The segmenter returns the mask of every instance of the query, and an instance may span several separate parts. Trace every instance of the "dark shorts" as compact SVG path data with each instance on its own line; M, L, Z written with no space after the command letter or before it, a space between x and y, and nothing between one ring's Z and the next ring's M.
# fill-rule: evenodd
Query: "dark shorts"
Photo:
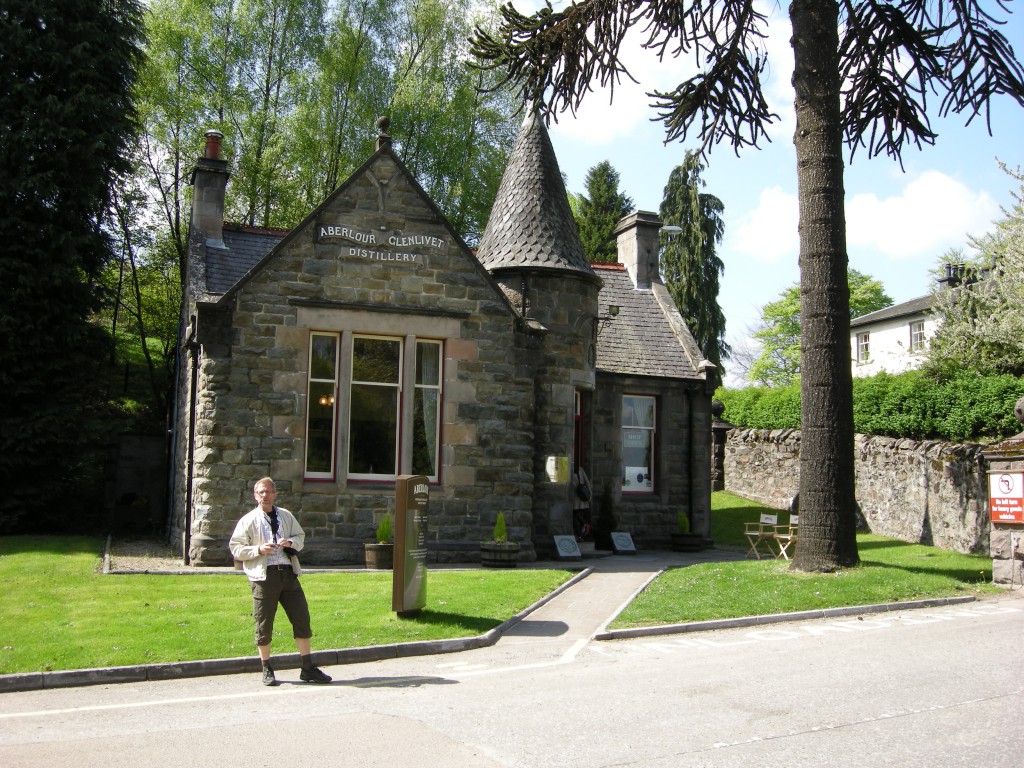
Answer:
M255 641L257 645L270 645L278 603L282 606L292 626L294 638L312 638L309 611L307 601L298 578L290 567L281 568L269 566L266 581L250 582L253 598L253 613L255 620Z

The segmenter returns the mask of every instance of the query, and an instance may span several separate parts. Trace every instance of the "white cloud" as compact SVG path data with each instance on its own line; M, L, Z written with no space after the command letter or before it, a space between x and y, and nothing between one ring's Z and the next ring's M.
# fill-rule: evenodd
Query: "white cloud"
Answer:
M641 45L647 36L640 25L629 29L620 50L621 61L636 82L624 76L612 89L594 82L575 114L568 111L557 116L557 123L552 123L550 130L553 135L592 146L603 146L636 134L642 126L657 117L657 111L650 106L653 100L647 93L655 91L667 92L698 71L692 53L674 57L667 54L661 61L653 51L644 49ZM791 78L793 66L793 52L790 44L791 26L788 16L773 4L762 1L760 9L768 18L764 47L768 55L768 68L764 74L765 97L771 110L778 114L780 119L767 128L772 141L791 139L795 122ZM514 5L522 12L534 12L541 4L533 0L515 0ZM554 2L557 10L566 3Z
M772 141L791 141L795 128L794 91L792 84L792 77L794 66L794 54L790 41L792 33L791 23L787 15L774 3L768 8L759 2L759 10L769 18L765 46L768 57L768 68L764 76L767 82L764 87L766 99L770 110L780 118L768 128L768 134Z
M979 235L989 230L999 214L999 205L987 191L974 191L948 175L932 170L916 176L893 195L882 198L872 192L851 195L846 204L848 250L899 260L909 260L924 257L932 261L951 247L965 244L967 234ZM798 196L778 186L762 189L756 207L740 216L731 237L727 228L728 250L749 255L758 261L776 263L785 258L795 257L798 251Z
M654 52L641 48L641 32L634 27L627 34L620 52L621 62L636 81L624 76L613 88L602 88L595 81L592 91L587 93L575 115L569 112L558 115L558 122L551 125L551 132L568 140L579 141L592 146L607 145L638 132L642 126L657 116L657 112L650 106L654 99L647 94L656 90L669 91L695 71L687 58L671 58L667 56L660 61Z
M908 260L920 257L936 258L950 247L964 244L967 234L982 234L991 228L991 222L999 215L999 206L987 191L973 191L957 180L939 171L931 170L917 175L895 195L881 199L874 193L857 194L848 199L846 208L848 249L872 252L897 260Z
M757 207L741 216L735 229L735 234L730 237L728 227L726 238L731 241L726 246L727 250L747 254L759 261L776 263L784 258L795 257L799 247L797 231L798 215L798 203L796 195L785 191L778 185L761 190Z

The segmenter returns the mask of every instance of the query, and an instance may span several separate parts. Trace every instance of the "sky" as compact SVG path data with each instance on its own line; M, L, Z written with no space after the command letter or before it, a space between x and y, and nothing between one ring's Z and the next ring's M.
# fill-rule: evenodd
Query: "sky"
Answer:
M939 134L934 146L906 146L901 164L885 155L869 159L862 149L852 158L844 156L849 267L880 280L895 304L928 294L939 259L952 248L968 249L968 235L983 236L1014 202L1012 192L1021 186L1001 169L997 160L1014 169L1024 166L1024 109L1005 96L994 101L991 112L991 137L982 114L965 128L965 115L937 119L938 98L928 100L933 130ZM797 191L793 127L792 57L787 5L762 4L770 20L767 42L770 70L764 90L771 109L781 117L769 130L771 141L758 149L746 147L737 155L729 144L714 145L706 157L705 190L724 203L725 236L717 251L725 266L718 299L726 318L726 339L733 347L753 344L748 335L758 324L760 306L777 299L786 288L798 282ZM692 72L692 63L681 59L659 62L656 56L641 49L638 35L628 38L621 58L640 85L625 80L616 86L611 105L608 91L595 87L576 114L561 113L548 129L569 192L585 194L586 171L605 160L620 174L619 190L632 198L637 209L658 212L670 171L682 162L685 150L698 148L696 138L664 145L665 132L646 93L655 89L670 90ZM1018 61L1024 61L1024 2L1009 3L1016 11L1002 31L1012 44ZM515 0L514 5L525 13L540 5L530 0ZM727 361L727 386L742 385ZM567 3L553 2L556 10Z

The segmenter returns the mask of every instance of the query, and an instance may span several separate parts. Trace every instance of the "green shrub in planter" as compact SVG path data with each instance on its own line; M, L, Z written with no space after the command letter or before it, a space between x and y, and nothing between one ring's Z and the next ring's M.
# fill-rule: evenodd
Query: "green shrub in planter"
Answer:
M381 520L376 529L376 538L377 542L382 544L391 542L392 536L392 525L391 518L389 513L385 513L384 517Z

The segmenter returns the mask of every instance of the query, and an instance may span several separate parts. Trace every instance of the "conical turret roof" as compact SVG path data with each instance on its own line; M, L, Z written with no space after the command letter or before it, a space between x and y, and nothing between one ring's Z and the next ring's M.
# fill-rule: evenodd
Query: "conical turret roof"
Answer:
M523 122L517 137L485 230L477 251L478 260L490 271L506 269L549 269L583 273L596 277L585 255L569 205L563 180L547 130L534 110Z

